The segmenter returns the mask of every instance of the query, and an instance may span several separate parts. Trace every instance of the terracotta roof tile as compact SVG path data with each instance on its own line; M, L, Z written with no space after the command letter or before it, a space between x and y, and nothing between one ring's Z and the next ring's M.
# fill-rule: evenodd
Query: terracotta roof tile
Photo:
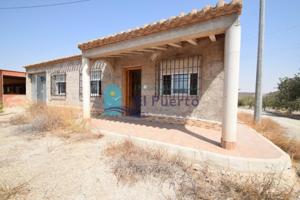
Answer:
M34 67L38 67L50 65L56 64L68 61L74 61L79 60L81 59L81 55L74 55L72 56L64 57L51 60L45 61L38 63L33 64L25 66L23 67L27 68Z
M132 30L129 29L125 32L121 32L117 34L111 35L94 40L79 44L78 46L81 50L85 50L89 49L103 46L139 37L155 33L168 30L174 28L180 27L197 23L206 21L215 18L228 15L235 14L241 14L242 8L242 0L234 0L230 3L225 3L224 0L219 0L215 7L209 5L200 10L193 9L190 13L186 14L182 13L178 16L169 18L168 20L163 19L157 22L150 24L146 24L141 27L138 27Z

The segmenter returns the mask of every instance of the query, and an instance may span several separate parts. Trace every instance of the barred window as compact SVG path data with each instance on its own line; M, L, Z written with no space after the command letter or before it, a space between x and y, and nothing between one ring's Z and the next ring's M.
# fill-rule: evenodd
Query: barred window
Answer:
M65 73L63 74L52 74L51 77L51 95L54 96L66 96L66 75Z
M189 57L169 59L165 59L160 61L156 63L155 78L155 87L156 95L165 95L172 96L170 95L176 96L181 95L183 96L192 95L196 96L200 94L200 56L189 56Z
M171 75L163 75L163 81L162 79L163 83L162 90L163 95L171 95Z
M100 96L101 94L101 71L97 70L99 71L91 71L91 79L90 84L91 92L91 96Z
M180 93L184 94L188 93L188 74L173 74L173 94L182 94Z
M101 70L92 70L90 76L90 95L93 96L100 96L102 95L101 78ZM82 74L80 71L79 78L79 94L81 98L82 96Z

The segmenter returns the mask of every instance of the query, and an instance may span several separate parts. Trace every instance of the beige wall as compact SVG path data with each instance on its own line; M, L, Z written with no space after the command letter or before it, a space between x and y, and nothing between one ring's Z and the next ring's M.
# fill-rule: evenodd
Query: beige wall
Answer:
M81 60L73 61L56 64L47 66L31 68L27 68L26 70L28 74L26 78L27 89L26 93L27 97L30 101L35 101L34 96L32 93L34 85L32 83L31 79L29 78L30 74L46 73L46 100L47 104L52 105L61 105L76 106L80 106L81 102L79 96L79 73L81 66ZM51 74L59 72L66 73L66 96L51 96Z
M223 62L224 54L224 38L219 38L217 42L212 42L208 39L204 39L199 42L199 45L195 46L187 44L182 48L172 48L172 51L165 51L158 54L157 60L165 58L173 58L177 56L200 55L201 57L201 79L199 86L201 89L201 93L199 99L199 103L197 107L193 106L186 106L184 100L180 102L180 106L169 107L163 106L159 103L155 103L152 106L152 98L155 93L155 61L151 61L151 54L140 56L135 55L120 59L117 59L114 64L115 70L115 83L119 85L122 89L124 78L122 74L124 67L138 66L142 66L142 96L146 96L146 105L142 105L141 112L145 115L169 115L179 117L199 118L208 120L221 121L222 115L223 82L224 76L224 66ZM176 97L175 99L178 106L178 98Z
M201 88L201 93L199 97L199 103L198 107L188 106L181 102L179 107L165 107L157 103L152 107L152 96L155 95L155 62L151 58L152 54L136 55L128 56L111 60L107 60L109 63L104 72L102 83L102 92L106 85L113 83L118 84L122 90L124 85L124 79L123 72L124 68L134 66L142 66L142 96L146 96L146 105L142 105L141 109L142 115L165 115L181 117L187 117L204 119L217 121L221 121L222 111L223 84L224 74L224 65L223 61L224 55L224 38L218 38L217 42L212 42L208 39L201 40L197 46L186 44L181 48L171 48L171 50L161 52L157 54L156 62L164 58L173 58L178 56L201 55L201 80L199 84ZM81 107L82 101L79 95L79 73L81 69L81 60L68 62L43 67L27 68L27 73L32 74L46 72L47 78L46 82L47 88L47 103L51 105L64 105ZM51 96L51 74L58 71L66 72L67 76L66 97L59 97ZM102 110L102 101L101 97L93 98L92 96L91 105L92 109ZM29 100L32 100L32 86L30 80L27 75L27 89L26 93Z

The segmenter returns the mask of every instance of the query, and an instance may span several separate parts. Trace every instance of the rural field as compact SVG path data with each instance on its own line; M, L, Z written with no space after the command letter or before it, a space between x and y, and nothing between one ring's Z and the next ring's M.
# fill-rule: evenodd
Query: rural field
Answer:
M40 108L45 110L35 112L36 108L30 108L25 111L21 109L8 110L0 115L0 199L141 199L218 199L222 198L237 199L295 199L299 198L298 183L293 177L271 174L246 174L220 169L212 168L204 164L195 168L193 163L185 160L178 155L172 155L158 149L153 149L138 146L130 141L125 141L117 143L102 134L91 133L81 126L81 122L75 121L77 125L65 123L59 124L61 119L57 119L58 115L51 113L55 111L62 115L62 111ZM64 118L72 118L72 114L64 110ZM43 120L47 115L47 121Z

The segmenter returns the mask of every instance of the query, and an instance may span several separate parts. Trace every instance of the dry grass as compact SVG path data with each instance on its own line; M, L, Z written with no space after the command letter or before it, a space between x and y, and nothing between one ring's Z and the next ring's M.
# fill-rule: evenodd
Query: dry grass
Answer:
M55 107L47 106L43 104L34 104L29 107L26 112L15 116L10 119L10 124L17 125L21 125L28 124L31 131L42 133L50 132L55 135L60 137L67 138L71 137L73 133L74 134L80 133L84 133L85 138L100 138L99 135L94 135L89 132L89 123L81 118L78 111L70 108L60 107Z
M119 182L133 184L138 181L150 178L155 178L162 185L167 184L169 188L173 189L175 195L175 199L247 199L251 200L266 199L289 199L292 192L292 187L283 185L280 175L268 174L248 176L235 173L211 170L205 165L196 171L190 163L186 163L178 156L170 156L165 152L152 149L139 147L128 140L118 144L111 144L105 149L104 154L111 158L110 163L114 174Z
M242 112L238 114L238 120L248 125L260 133L289 154L291 158L296 160L300 160L300 140L293 138L288 137L286 133L283 131L285 131L279 124L268 118L263 118L260 123L256 124L253 120L253 116L254 115Z
M151 151L135 146L131 141L126 141L116 145L111 145L105 149L105 154L110 157L116 159L116 163L114 164L113 171L118 180L124 183L133 183L139 180L145 179L148 176L159 177L165 179L169 178L176 170L177 166L184 166L184 164L179 157L174 157L170 158L166 157L164 152L160 151Z
M26 199L26 195L27 195L29 191L28 187L28 183L23 183L16 186L12 186L5 184L0 184L0 199L3 200L21 199Z

